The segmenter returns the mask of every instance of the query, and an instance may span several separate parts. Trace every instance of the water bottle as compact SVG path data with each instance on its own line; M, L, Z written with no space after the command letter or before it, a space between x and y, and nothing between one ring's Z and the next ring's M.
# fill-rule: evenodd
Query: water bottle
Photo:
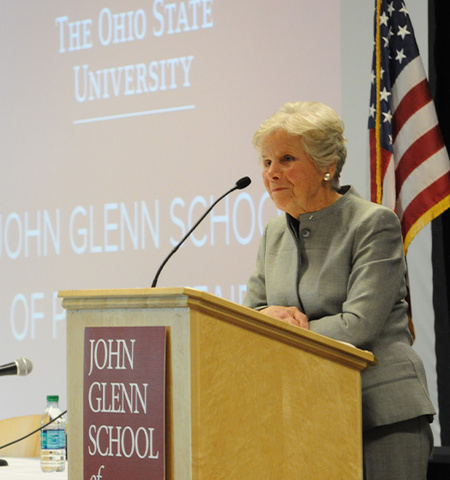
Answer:
M55 421L41 430L41 468L43 472L59 472L64 471L66 463L66 422L63 415ZM47 396L47 406L41 420L41 426L43 426L60 415L61 411L58 404L59 400L59 395Z

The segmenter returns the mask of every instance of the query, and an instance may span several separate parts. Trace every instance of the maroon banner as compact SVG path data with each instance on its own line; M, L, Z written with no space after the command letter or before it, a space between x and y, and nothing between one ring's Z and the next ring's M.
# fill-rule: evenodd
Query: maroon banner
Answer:
M111 479L124 478L161 480L165 479L165 371L166 327L92 327L85 330L84 353L84 426L83 432L84 446L84 480L90 480L94 478Z

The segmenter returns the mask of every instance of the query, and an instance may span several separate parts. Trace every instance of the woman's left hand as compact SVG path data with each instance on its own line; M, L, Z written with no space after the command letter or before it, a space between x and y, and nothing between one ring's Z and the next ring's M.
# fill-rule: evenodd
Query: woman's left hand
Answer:
M309 329L309 324L308 319L305 314L300 311L297 307L293 306L289 307L279 306L269 306L259 312L266 315L276 318L292 325L298 326L307 330Z

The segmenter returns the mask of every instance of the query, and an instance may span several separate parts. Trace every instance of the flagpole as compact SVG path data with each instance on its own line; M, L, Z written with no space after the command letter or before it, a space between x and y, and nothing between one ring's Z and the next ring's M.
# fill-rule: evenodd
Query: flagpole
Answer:
M381 113L380 97L381 73L381 59L380 36L380 24L381 4L381 0L376 0L376 43L375 47L376 55L376 96L375 100L376 104L375 130L376 144L376 203L381 204L382 202L382 184L381 161L381 143L380 139Z

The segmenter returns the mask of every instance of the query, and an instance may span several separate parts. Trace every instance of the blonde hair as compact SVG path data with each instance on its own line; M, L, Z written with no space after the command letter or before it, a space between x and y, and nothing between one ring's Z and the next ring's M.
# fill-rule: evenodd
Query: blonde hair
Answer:
M280 109L263 122L253 136L253 145L261 156L261 145L266 136L278 130L284 130L290 135L299 136L306 154L314 161L318 168L329 167L336 164L336 169L334 177L330 183L333 188L338 189L340 175L347 156L346 141L344 134L344 125L342 120L332 108L320 102L290 102L284 104Z

